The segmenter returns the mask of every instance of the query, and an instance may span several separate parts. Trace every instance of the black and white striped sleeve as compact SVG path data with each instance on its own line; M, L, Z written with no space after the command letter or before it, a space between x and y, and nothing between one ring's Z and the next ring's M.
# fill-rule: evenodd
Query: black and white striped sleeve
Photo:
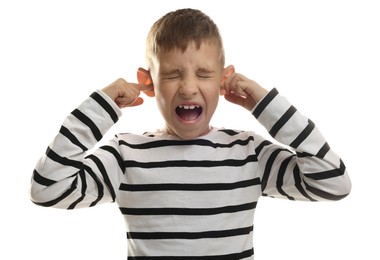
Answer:
M77 108L73 110L64 121L58 133L43 155L38 162L33 172L30 192L31 200L38 205L50 207L55 207L71 209L79 207L90 207L102 202L114 201L115 197L112 191L112 182L104 170L104 166L99 157L89 156L86 157L86 152L97 144L108 130L112 126L116 123L121 115L121 111L111 99L101 91L96 91ZM104 156L111 156L108 151L104 150ZM117 143L113 145L117 148Z
M338 200L347 196L351 189L351 183L344 164L340 157L332 150L314 123L309 119L303 115L293 106L289 103L287 99L280 95L277 89L272 89L251 112L268 131L272 137L280 143L287 146L282 146L262 140L258 146L256 151L259 155L259 168L262 178L262 187L263 195L266 196L286 198L292 200L308 200L312 201L329 200Z

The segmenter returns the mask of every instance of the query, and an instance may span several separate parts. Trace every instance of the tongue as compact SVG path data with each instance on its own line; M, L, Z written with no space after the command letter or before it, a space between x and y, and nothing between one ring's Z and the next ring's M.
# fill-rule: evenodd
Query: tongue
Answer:
M176 111L178 116L183 120L187 121L191 121L196 119L198 118L200 114L200 110L198 109L182 109L178 108Z

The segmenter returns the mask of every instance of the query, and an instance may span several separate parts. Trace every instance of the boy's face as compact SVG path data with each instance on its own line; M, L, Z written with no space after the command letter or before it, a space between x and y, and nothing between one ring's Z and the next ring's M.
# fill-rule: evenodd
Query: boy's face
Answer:
M220 57L220 48L207 42L203 42L198 50L193 42L189 44L185 52L177 49L167 52L161 52L153 59L150 70L150 75L152 79L157 102L159 108L166 122L166 131L170 134L177 136L183 139L192 139L208 133L210 129L209 123L216 109L219 99L220 89L223 79L223 68Z

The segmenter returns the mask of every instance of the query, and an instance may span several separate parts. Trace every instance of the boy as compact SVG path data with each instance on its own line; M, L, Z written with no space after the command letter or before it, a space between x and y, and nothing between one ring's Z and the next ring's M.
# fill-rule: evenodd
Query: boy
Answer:
M261 195L298 200L314 201L343 199L350 192L351 184L343 162L331 149L314 124L300 113L274 89L269 92L253 81L235 72L233 66L224 67L224 53L222 40L217 27L210 18L200 11L191 9L182 9L167 14L155 23L148 34L146 55L148 69L138 69L138 84L119 79L102 90L96 91L66 118L59 132L34 170L31 186L31 199L37 205L71 209L94 206L106 202L116 202L126 221L129 259L253 259L253 219L258 199ZM90 155L86 155L86 151L94 146L121 115L121 108L142 105L141 92L155 97L161 113L166 123L162 130L141 135L131 134L120 134ZM264 139L253 132L210 127L210 121L217 106L220 93L229 101L250 110L276 140L293 148L295 152Z

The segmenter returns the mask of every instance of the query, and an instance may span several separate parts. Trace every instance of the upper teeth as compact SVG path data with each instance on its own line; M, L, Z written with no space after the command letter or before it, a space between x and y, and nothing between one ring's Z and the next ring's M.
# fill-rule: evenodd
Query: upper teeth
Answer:
M181 105L178 107L185 109L191 109L200 108L200 106L192 105Z

